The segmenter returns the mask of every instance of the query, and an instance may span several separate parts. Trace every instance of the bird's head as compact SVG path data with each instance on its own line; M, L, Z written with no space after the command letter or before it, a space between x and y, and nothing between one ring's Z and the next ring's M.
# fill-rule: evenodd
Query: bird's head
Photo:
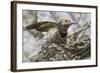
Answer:
M77 24L75 22L71 22L71 20L65 20L63 26L68 27L72 25L73 24Z
M66 19L68 20L64 19L66 20L61 20L59 24L62 24L59 26L59 30L61 34L66 34L68 29L72 24L77 24L73 22L71 22L71 20Z

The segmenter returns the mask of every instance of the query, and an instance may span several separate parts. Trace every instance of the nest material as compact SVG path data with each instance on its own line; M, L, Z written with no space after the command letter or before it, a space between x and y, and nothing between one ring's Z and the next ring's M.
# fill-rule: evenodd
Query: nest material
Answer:
M44 47L42 47L42 50L39 54L37 59L33 61L35 61L35 62L48 61L57 61L72 60L79 60L86 59L90 58L91 54L91 47L90 43L86 44L87 43L83 43L83 45L80 45L80 43L77 43L78 46L81 46L79 48L71 45L66 47L67 46L61 45L63 44L59 45L58 45L54 43L50 44L49 44ZM34 60L30 60L32 61ZM86 46L83 46L84 45Z

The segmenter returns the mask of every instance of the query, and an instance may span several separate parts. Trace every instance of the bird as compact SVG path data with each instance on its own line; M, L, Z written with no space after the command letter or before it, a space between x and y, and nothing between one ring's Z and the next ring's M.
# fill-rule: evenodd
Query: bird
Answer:
M59 22L59 23L48 21L37 22L27 26L26 29L29 30L35 29L40 32L47 32L52 28L57 28L57 31L53 37L52 38L51 37L49 41L53 43L59 44L57 43L61 44L59 43L66 43L67 35L68 28L73 24L77 24L73 22L70 22L72 21L67 19L63 21L65 22L63 24L61 19Z

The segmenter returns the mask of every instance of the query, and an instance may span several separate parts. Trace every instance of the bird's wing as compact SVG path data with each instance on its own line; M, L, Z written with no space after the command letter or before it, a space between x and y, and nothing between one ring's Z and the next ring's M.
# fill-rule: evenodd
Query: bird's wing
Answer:
M39 31L48 31L50 28L55 27L56 27L57 23L53 22L45 21L43 22L38 22L33 24L26 27L26 29L31 30L31 29L35 29Z
M56 23L52 22L47 22L49 23L46 23L40 26L38 29L42 29L49 28L56 27Z
M30 25L25 28L30 30L32 29L35 29L46 23L49 23L47 21L45 22L37 22Z

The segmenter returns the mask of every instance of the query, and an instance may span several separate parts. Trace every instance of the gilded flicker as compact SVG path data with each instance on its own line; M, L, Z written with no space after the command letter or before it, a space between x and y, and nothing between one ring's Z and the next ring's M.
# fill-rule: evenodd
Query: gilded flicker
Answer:
M55 34L52 38L50 38L53 43L66 43L67 35L68 28L73 24L74 24L76 23L72 23L70 20L66 20L65 19L64 24L60 23L56 24L58 23L46 21L42 22L38 22L33 24L26 27L26 29L31 30L32 29L36 29L37 31L44 32L49 32L47 31L51 28L57 28L57 32Z

